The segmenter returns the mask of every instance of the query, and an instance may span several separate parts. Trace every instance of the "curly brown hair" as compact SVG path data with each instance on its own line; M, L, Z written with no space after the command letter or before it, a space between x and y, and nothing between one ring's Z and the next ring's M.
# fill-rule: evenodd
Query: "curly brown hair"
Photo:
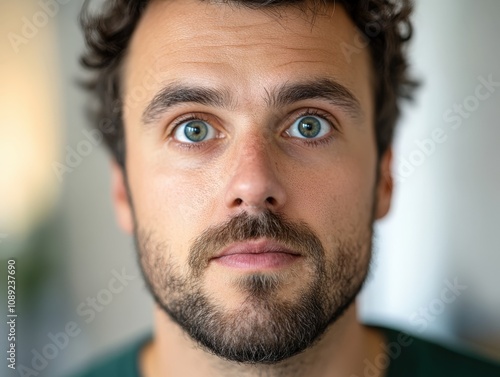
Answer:
M413 6L411 0L314 0L314 5L333 3L338 3L343 5L359 30L370 50L376 80L375 87L375 129L378 158L384 153L392 142L395 126L400 114L400 99L412 99L414 90L418 84L408 73L408 63L406 55L406 46L412 35L412 25L410 19ZM97 97L97 107L90 111L93 125L103 133L105 142L110 149L116 162L125 170L125 140L123 120L123 105L121 95L120 69L130 40L143 12L150 0L108 0L99 14L89 14L89 0L85 0L80 17L88 50L81 56L81 63L85 68L95 71L95 75L83 85ZM254 8L275 7L304 4L308 0L225 0L226 3L233 3ZM360 49L353 45L346 45L346 57Z

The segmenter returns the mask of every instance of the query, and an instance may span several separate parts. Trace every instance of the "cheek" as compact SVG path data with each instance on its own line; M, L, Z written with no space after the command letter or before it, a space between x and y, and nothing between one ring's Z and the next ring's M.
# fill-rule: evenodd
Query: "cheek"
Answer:
M197 235L202 229L201 224L211 224L210 218L213 213L209 207L211 203L209 193L214 192L211 188L212 180L202 174L186 171L181 172L163 168L155 169L151 167L142 169L143 173L136 177L136 189L134 193L137 200L135 204L138 220L141 225L156 232L165 240L169 239L185 246L189 243L191 238Z
M302 218L318 229L321 234L332 234L332 229L343 230L343 234L353 234L354 229L360 229L360 225L366 224L370 219L373 202L374 179L375 179L373 168L369 167L365 164L360 164L358 159L340 159L335 163L316 171L316 174L297 174L295 184L289 187L293 187L293 202L300 206L296 210Z

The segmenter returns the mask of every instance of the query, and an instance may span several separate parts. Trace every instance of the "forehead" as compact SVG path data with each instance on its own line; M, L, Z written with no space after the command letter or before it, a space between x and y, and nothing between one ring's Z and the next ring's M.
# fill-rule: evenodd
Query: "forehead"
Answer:
M289 6L274 8L252 9L241 5L195 0L155 0L148 5L131 40L124 69L125 95L137 86L147 86L150 96L166 84L173 81L229 88L245 99L262 98L262 91L290 81L320 77L328 77L342 84L354 92L362 104L370 102L371 88L371 70L368 49L357 49L354 54L348 49L359 41L356 29L343 7L333 4L321 7L320 13L313 16L310 12L296 6Z

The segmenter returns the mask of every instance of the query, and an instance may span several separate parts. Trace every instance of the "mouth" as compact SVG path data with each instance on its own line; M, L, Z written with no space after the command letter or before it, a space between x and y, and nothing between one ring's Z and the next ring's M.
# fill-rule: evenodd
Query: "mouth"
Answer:
M298 252L288 248L278 243L263 239L265 240L243 242L239 243L234 243L225 248L218 255L210 260L222 266L231 268L256 270L283 268L297 261L302 255Z

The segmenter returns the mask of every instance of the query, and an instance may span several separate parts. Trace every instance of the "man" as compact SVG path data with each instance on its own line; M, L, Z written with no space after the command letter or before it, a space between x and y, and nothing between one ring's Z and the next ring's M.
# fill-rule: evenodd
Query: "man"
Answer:
M393 130L399 114L398 100L411 96L414 83L409 79L404 48L411 35L409 2L366 1L242 1L162 0L140 1L109 0L101 16L82 15L89 50L83 63L98 73L90 86L101 102L96 124L113 152L113 198L120 226L135 237L141 269L156 303L154 337L144 339L92 368L85 376L309 376L438 376L499 375L500 369L491 362L459 354L393 330L362 325L357 319L355 299L365 280L370 263L373 222L388 214L392 192L391 145Z

